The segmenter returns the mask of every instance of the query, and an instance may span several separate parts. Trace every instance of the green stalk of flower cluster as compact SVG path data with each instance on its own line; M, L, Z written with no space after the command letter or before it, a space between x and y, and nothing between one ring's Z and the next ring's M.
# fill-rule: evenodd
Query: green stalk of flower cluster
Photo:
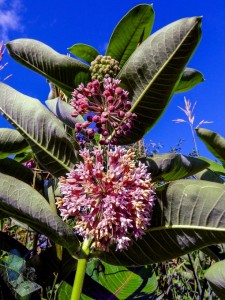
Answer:
M81 295L85 276L88 259L90 253L90 249L91 239L85 239L82 245L80 259L79 257L78 262L73 287L72 289L71 300L79 300Z

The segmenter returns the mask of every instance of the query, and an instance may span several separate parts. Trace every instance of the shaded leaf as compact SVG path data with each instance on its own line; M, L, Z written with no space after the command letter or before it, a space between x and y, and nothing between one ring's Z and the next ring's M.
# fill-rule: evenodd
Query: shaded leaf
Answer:
M31 39L24 39L18 39L8 42L6 45L10 55L17 61L23 65L40 74L47 78L48 80L56 85L66 93L71 94L75 87L82 82L85 84L89 81L90 78L89 67L85 64L71 57L64 55L60 54L45 44L39 41Z
M83 123L84 121L84 120L81 115L79 115L76 117L72 117L71 114L74 110L71 105L63 101L59 98L55 98L57 99L53 99L45 101L45 102L47 106L53 114L57 116L63 123L67 125L73 129L75 128L75 124L78 123Z
M158 199L153 211L151 226L143 237L137 241L133 238L133 245L128 250L120 252L116 252L114 248L108 253L97 253L94 254L110 264L132 266L144 265L163 261L184 255L195 250L203 248L209 245L221 243L225 243L225 210L224 206L225 198L225 186L221 184L200 180L193 180L188 179L175 181L167 185L164 190L158 193Z
M194 17L182 19L170 24L156 32L144 41L133 53L122 69L118 76L121 79L123 88L129 91L129 97L133 104L131 111L137 114L138 118L134 123L134 127L131 131L131 134L125 137L118 138L119 144L127 144L135 142L141 139L159 119L169 102L173 94L177 82L183 72L185 66L192 55L200 39L201 33L200 24L201 26L201 17Z
M44 198L34 189L25 183L10 176L6 175L0 173L0 210L8 214L12 217L22 222L27 224L32 228L39 232L43 233L45 235L51 240L67 248L71 255L75 255L79 247L79 241L73 232L67 224L63 222L61 218L52 211L45 198Z
M131 9L120 21L115 28L110 39L106 52L106 54L112 57L118 61L121 69L125 63L138 46L148 37L152 29L154 21L154 11L152 5L146 4L140 4Z
M215 182L223 184L224 182L220 176L216 173L209 169L205 170L204 170L195 174L195 178L199 180L205 180L213 182Z
M225 267L225 260L219 262L217 262L212 265L206 272L205 274L205 278L209 281L210 285L217 296L222 300L224 300L225 298L225 271L224 273Z
M155 181L171 181L176 180L190 176L208 167L208 163L200 159L193 157L186 156L179 154L157 154L152 157L142 158L140 159L142 163L145 163L148 167L147 169L150 174L151 172L152 180Z
M0 128L0 159L2 159L14 154L22 152L27 148L29 148L29 146L25 139L17 130L6 128Z
M198 136L204 143L210 152L224 164L225 164L225 138L224 138L220 135L210 130L203 128L199 128L195 129Z
M34 155L31 149L29 149L27 150L16 155L15 154L14 160L18 162L23 163L33 159L34 157Z
M195 86L202 82L204 82L204 78L202 73L199 71L195 69L191 68L186 68L183 73L176 87L175 91L176 93L189 91L191 89Z
M34 178L34 174L32 170L24 166L18 162L14 160L9 158L5 158L0 160L0 172L4 174L12 176L27 183L27 184L32 185Z
M90 64L100 53L93 47L89 45L83 44L75 44L69 48L68 49L72 54L85 61L89 63Z
M73 167L76 162L76 152L71 142L67 136L64 130L63 124L49 112L47 108L42 105L38 100L24 95L4 84L0 82L0 111L5 118L20 132L29 144L42 167L56 176L64 175L69 169ZM73 141L77 150L78 148L78 144Z

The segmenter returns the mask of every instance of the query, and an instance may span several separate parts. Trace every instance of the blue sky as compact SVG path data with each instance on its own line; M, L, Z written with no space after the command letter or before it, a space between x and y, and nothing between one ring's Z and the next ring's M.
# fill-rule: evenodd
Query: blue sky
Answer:
M195 111L196 124L203 119L214 122L203 126L217 132L225 137L225 122L224 117L225 97L224 93L225 79L225 0L210 1L202 0L156 0L152 2L144 2L132 0L116 1L71 1L67 0L61 1L40 0L36 1L16 0L0 0L0 39L5 42L18 38L31 38L39 40L47 44L62 54L67 54L67 48L76 43L85 43L93 46L103 54L114 27L127 11L136 5L143 3L152 3L155 11L155 21L153 32L170 23L184 17L203 16L203 23L202 28L203 34L202 39L194 55L188 65L199 70L204 74L205 82L188 92L175 95L172 99L167 110L157 124L146 136L146 144L151 140L164 145L161 152L168 152L170 147L174 147L181 138L185 140L183 146L183 153L187 154L192 151L193 144L188 124L175 124L171 120L184 117L183 113L176 106L183 106L184 96L192 102L198 102ZM48 93L48 86L44 78L20 65L5 54L4 61L8 61L8 65L1 77L10 73L14 74L6 83L23 93L42 101L46 100ZM201 155L208 155L205 146L198 140L198 147ZM0 118L0 123L2 127L8 126L4 120Z

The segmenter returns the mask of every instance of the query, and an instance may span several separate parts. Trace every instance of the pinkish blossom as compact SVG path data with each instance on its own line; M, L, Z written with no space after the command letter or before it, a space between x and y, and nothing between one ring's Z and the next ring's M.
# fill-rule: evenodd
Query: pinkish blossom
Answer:
M103 78L103 83L96 80L88 83L86 87L82 84L72 93L72 97L71 104L74 108L73 116L83 115L87 115L87 120L83 123L77 123L75 127L76 134L85 133L92 140L96 131L101 135L100 144L116 144L116 137L125 134L129 134L132 127L134 119L136 119L136 114L130 112L131 107L131 103L128 99L128 92L119 87L120 80L111 78ZM110 135L114 132L114 138L110 139Z
M137 239L143 235L150 224L151 214L154 203L155 195L150 175L147 171L146 166L140 162L136 165L134 152L125 149L121 147L116 147L105 152L99 147L97 147L92 151L85 149L79 152L84 160L75 166L77 167L67 174L67 178L63 177L60 180L61 193L65 196L57 200L57 205L64 220L70 217L75 217L76 224L74 228L76 233L87 239L92 239L92 247L97 250L108 251L110 244L116 244L116 250L126 249L131 243L131 237L132 235Z

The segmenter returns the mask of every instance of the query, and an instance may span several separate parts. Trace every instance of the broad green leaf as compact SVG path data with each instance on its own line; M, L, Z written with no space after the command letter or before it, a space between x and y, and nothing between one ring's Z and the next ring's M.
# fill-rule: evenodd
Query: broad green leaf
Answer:
M63 281L60 285L58 289L57 290L57 299L60 300L70 300L71 298L72 290L72 286L68 283L65 281Z
M219 299L224 300L225 298L225 260L222 260L222 261L214 263L206 272L205 274L205 278L209 281L210 285L215 293L219 298Z
M72 54L81 59L89 63L89 64L100 54L94 47L84 44L75 44L69 48L68 49Z
M7 43L6 46L8 50L10 55L17 61L23 65L40 74L47 78L48 80L56 85L66 93L71 94L75 87L83 81L84 84L88 82L90 78L89 67L85 64L69 56L60 54L45 44L39 41L31 39L24 39L17 39Z
M152 180L155 181L171 181L176 180L190 176L208 167L208 163L197 158L193 157L184 156L180 154L157 154L152 157L142 158L140 160L147 165L147 169L150 174L151 172Z
M121 252L117 251L113 248L109 253L95 253L96 256L110 264L132 266L145 265L166 260L175 258L198 249L211 245L225 242L225 186L221 184L200 180L193 180L188 179L175 181L167 185L162 192L158 192L158 199L153 210L151 226L143 237L137 241L133 238L133 245L127 250Z
M16 155L15 154L14 160L18 162L23 163L33 159L34 158L34 154L31 149L29 149L27 150Z
M63 246L69 251L71 255L75 255L79 247L79 241L72 230L70 228L59 216L53 213L45 198L40 195L37 191L25 183L10 176L6 175L0 173L0 210L6 213L12 217L22 222L27 224L33 229L46 235L50 240Z
M84 120L81 115L80 115L76 117L72 117L71 115L74 110L71 105L70 105L64 101L63 101L59 98L55 98L57 99L53 99L45 101L46 104L50 111L60 119L63 123L67 125L73 129L75 128L75 124L78 123L83 123L84 121Z
M121 69L125 63L138 46L148 37L152 29L154 21L154 11L152 5L146 4L140 4L131 9L120 21L115 28L110 39L109 44L106 51L106 55L110 56L117 60L120 64L119 65Z
M151 294L153 294L157 287L157 282L156 277L150 266L142 267L138 267L128 268L121 266L114 266L97 260L92 260L87 267L87 273L94 281L91 285L89 284L84 285L83 293L93 299L105 299L114 298L123 300L124 299L134 299L142 296L148 297L148 299L151 299Z
M191 89L195 86L202 82L204 82L204 78L202 73L195 69L191 68L186 68L183 73L176 87L175 92L177 93L189 91Z
M81 299L85 300L92 299L135 299L141 297L146 297L146 299L154 299L155 291L157 287L157 282L155 274L150 266L137 267L127 268L123 266L113 266L99 260L91 260L87 266L85 279L81 297ZM60 287L57 295L59 300L62 299L70 299L71 294L72 290L72 286L68 283L64 282Z
M224 138L220 135L210 130L203 128L198 128L197 127L196 132L198 136L204 143L210 152L217 158L221 161L224 166L225 162L225 138Z
M223 184L224 182L224 180L216 173L209 169L205 169L207 170L204 170L195 174L195 178L199 180L205 180L213 182L215 182Z
M16 130L11 129L7 128L0 128L0 159L1 159L5 158L13 154L20 153L24 151L25 149L29 148L29 146L26 141L24 137Z
M1 173L12 176L27 183L27 184L32 185L34 180L34 174L32 170L24 166L18 162L14 160L9 158L5 158L0 160L0 173Z
M207 157L198 156L199 159L203 160L209 164L208 168L214 172L216 172L221 174L225 174L225 168L219 163L210 159L206 158Z
M135 142L141 139L159 119L167 106L174 92L177 82L182 74L185 66L192 55L201 37L201 17L194 17L182 19L170 24L156 32L144 41L133 53L120 72L118 76L121 79L123 88L129 92L129 97L133 104L131 111L137 114L138 118L135 122L130 135L118 139L119 144L127 144Z
M29 144L35 154L38 161L44 169L52 173L53 175L58 176L64 175L69 169L73 167L76 162L76 156L77 152L64 131L63 123L58 120L51 112L36 99L24 95L4 84L0 82L0 111L5 118L20 132ZM78 150L78 145L73 141L74 145Z

